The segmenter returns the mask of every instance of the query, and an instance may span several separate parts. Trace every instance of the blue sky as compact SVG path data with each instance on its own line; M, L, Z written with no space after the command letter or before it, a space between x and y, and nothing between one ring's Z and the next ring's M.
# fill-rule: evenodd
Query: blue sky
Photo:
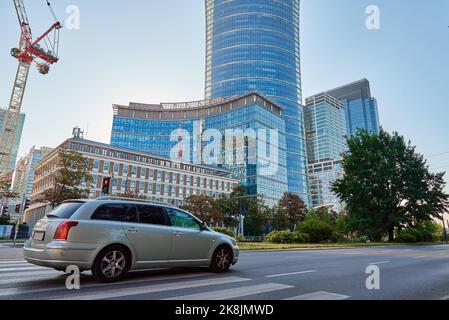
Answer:
M144 102L169 102L202 99L204 90L204 63L205 41L204 0L51 0L57 14L63 21L67 5L76 4L80 9L80 30L63 30L61 36L61 62L54 66L48 76L42 76L33 67L29 80L23 107L27 117L20 152L21 156L32 146L55 146L70 136L72 127L78 125L87 131L87 139L109 142L113 103ZM301 13L302 75L304 97L365 77L370 80L373 94L378 100L381 123L387 131L398 131L409 139L427 156L433 168L449 169L449 0L418 1L412 0L303 0ZM19 28L11 0L0 2L0 106L7 107L18 62L10 57L9 50L18 44ZM41 33L53 22L43 0L25 0L34 35ZM368 30L365 26L367 5L377 5L380 9L380 30Z

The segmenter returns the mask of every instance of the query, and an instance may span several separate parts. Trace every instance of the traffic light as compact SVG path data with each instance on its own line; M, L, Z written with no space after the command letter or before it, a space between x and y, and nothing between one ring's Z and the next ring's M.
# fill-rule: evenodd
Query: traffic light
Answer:
M110 193L110 188L111 178L109 177L105 177L103 178L102 189L102 193L106 195L109 195Z
M25 199L24 206L24 211L28 209L30 205L30 199Z
M20 213L21 205L19 204L18 203L15 207L15 211L16 213Z

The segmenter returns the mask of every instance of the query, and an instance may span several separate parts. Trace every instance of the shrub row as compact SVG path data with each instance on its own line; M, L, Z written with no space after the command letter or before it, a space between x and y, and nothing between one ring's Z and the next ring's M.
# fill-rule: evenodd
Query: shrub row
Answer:
M227 228L223 227L213 227L212 229L216 232L222 233L232 237L235 238L236 238L236 236L235 232Z
M299 232L281 231L272 231L272 232L266 235L266 240L272 243L306 243L310 242L310 237L308 234Z

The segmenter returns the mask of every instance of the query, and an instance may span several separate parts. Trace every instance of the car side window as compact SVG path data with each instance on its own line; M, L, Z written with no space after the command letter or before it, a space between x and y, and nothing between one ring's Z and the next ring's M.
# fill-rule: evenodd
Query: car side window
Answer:
M200 231L201 229L199 224L196 219L184 212L175 209L169 208L167 208L167 213L170 219L172 226L181 228L192 229Z
M92 220L104 220L111 221L132 222L137 222L137 214L135 206L131 205L115 204L105 204L98 207L91 217Z
M144 224L161 225L167 225L167 221L166 220L164 211L162 208L154 206L143 205L139 205L138 207L139 217L139 222Z

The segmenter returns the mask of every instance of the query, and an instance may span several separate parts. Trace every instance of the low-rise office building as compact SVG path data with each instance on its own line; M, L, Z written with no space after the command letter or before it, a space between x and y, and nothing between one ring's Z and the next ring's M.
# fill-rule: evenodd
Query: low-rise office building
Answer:
M107 144L76 138L72 138L67 140L42 159L36 166L36 174L33 186L30 209L26 211L24 219L29 225L33 225L47 213L51 208L45 200L45 192L54 188L54 180L60 169L59 162L59 150L64 149L73 150L80 153L87 159L91 169L92 181L86 183L83 187L90 187L90 198L96 198L102 196L103 178L111 178L110 191L111 196L117 195L130 194L156 202L167 203L178 206L182 206L190 195L206 195L217 198L222 194L230 193L234 187L238 185L238 180L230 178L230 172L226 170L202 165L188 164L123 148L113 147Z

